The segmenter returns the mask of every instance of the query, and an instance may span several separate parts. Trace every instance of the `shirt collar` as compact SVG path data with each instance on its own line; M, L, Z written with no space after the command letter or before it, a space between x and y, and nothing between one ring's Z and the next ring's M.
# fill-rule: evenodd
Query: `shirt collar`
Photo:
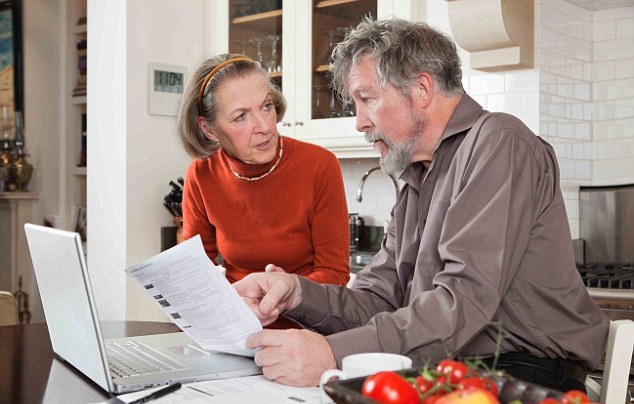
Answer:
M451 117L447 123L439 144L436 151L444 141L449 138L471 128L475 124L483 109L476 101L467 94L463 94ZM399 178L419 191L422 180L422 176L425 171L421 162L416 162L409 165L402 173Z

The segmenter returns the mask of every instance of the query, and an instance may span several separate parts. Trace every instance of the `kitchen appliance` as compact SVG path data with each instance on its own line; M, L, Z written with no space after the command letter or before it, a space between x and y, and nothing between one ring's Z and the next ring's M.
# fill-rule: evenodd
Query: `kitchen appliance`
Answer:
M580 234L584 247L583 260L577 264L581 276L591 296L604 313L613 320L626 319L634 320L634 184L605 187L581 187L580 192ZM630 392L634 391L634 365L630 371Z
M357 213L349 213L350 237L350 253L355 252L359 249L360 241L363 236L363 232L365 226L363 218Z

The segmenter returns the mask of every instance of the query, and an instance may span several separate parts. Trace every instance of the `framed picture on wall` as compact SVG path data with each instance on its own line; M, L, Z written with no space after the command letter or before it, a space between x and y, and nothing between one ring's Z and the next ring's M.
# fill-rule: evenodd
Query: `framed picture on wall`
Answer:
M14 127L15 121L16 112L23 113L23 94L22 33L21 0L0 0L0 7L0 111L2 111L2 124L7 126L7 121Z

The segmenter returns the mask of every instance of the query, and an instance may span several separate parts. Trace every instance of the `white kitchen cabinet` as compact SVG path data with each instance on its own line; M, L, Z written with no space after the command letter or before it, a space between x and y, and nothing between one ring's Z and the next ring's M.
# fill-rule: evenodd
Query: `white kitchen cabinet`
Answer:
M287 113L279 126L281 134L327 147L339 157L376 157L376 153L355 128L354 107L345 109L339 100L332 100L327 78L329 45L340 40L343 29L333 34L336 28L354 26L366 15L382 17L395 16L412 20L420 19L424 3L420 0L285 0L281 1L241 0L215 1L211 0L208 20L213 23L208 32L210 39L208 48L210 55L225 52L246 53L251 57L262 61L264 66L269 68L271 77L280 85L288 103ZM272 62L271 54L277 54L282 67ZM272 36L280 36L274 52ZM260 42L261 52L257 52L256 42Z

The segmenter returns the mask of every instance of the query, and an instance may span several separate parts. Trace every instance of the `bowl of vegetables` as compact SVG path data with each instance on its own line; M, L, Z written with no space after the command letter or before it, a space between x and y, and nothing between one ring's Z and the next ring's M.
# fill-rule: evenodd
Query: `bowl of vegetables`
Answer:
M371 404L381 403L386 404L396 403L403 404L455 404L462 403L485 404L503 403L516 404L576 404L590 402L584 392L576 391L564 393L505 375L503 372L480 367L476 365L449 359L444 359L435 368L411 369L396 371L379 372L369 376L329 382L323 386L324 391L338 404L360 403Z

